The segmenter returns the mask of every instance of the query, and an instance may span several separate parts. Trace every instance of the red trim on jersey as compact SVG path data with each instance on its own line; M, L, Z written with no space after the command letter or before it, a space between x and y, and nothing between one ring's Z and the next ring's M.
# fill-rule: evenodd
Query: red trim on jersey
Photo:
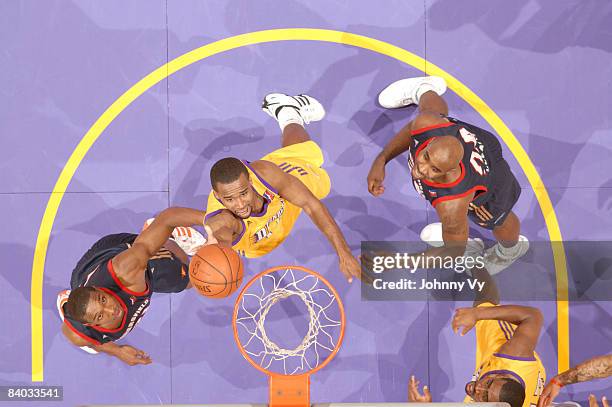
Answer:
M425 148L430 142L436 138L437 137L431 137L423 142L417 149L415 153L415 161L416 163L416 158L423 148Z
M435 207L440 202L452 200L461 198L466 196L473 192L479 191L486 192L489 190L484 186L480 185L478 185L471 188L463 193L454 195L450 195L438 198L432 201L432 206ZM475 195L474 199L477 196Z
M466 172L464 166L463 161L460 161L460 167L461 173L459 177L454 181L450 183L437 183L429 181L425 179L421 179L422 182L429 186L439 188L449 188L458 185L465 177ZM417 158L419 154L432 140L436 139L436 137L432 137L421 144L417 149L414 156L414 165L416 165Z
M98 341L88 336L74 328L66 318L64 322L69 329L75 333L80 337L91 343L95 345L100 345L102 344Z
M121 283L114 270L114 268L112 264L112 260L111 258L108 262L107 268L111 276L115 282L120 288L123 291L131 295L138 296L143 296L148 294L149 292L149 288L145 281L145 283L147 286L146 290L142 292L136 292L128 289L125 285Z
M466 172L465 169L464 165L462 161L460 161L460 167L461 173L459 177L454 181L450 183L434 183L436 182L427 181L426 179L422 179L422 180L426 185L438 188L449 188L458 185L465 177Z
M450 127L456 124L452 122L444 122L446 123L442 123L430 126L425 127L415 130L411 131L411 134L414 135L420 134L425 132L426 131L438 128Z
M122 301L120 297L110 290L106 288L102 287L94 287L114 297L118 301L121 306L123 310L123 316L122 321L119 327L115 329L108 329L97 326L88 325L89 327L98 331L101 332L113 333L118 332L124 327L127 319L127 308L126 304Z

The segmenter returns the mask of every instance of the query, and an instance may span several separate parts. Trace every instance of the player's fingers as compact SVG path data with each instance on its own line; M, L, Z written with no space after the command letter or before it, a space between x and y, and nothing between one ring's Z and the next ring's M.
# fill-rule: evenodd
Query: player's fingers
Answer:
M341 266L340 269L341 272L349 282L352 282L352 276L350 272L345 269L346 268Z
M216 239L210 226L208 225L204 225L205 233L206 231L207 244L214 244L218 243L217 239Z
M375 184L374 180L370 179L368 179L367 184L368 190L370 193L374 193Z
M412 401L416 401L417 397L415 390L411 387L413 386L409 386L409 400Z
M550 403L550 396L545 395L547 396L541 395L538 401L538 407L547 407Z
M469 332L471 328L472 327L467 326L465 327L464 327L462 331L461 336L463 336Z
M602 403L603 407L609 407L609 405L608 400L606 396L603 396L602 399Z
M415 401L418 394L418 392L416 388L415 380L414 376L411 376L411 378L409 382L409 396L411 400Z
M595 395L591 394L590 394L588 398L589 406L590 407L598 407L598 403L596 398Z
M427 399L431 398L431 394L428 386L426 384L423 389L425 397L429 398Z

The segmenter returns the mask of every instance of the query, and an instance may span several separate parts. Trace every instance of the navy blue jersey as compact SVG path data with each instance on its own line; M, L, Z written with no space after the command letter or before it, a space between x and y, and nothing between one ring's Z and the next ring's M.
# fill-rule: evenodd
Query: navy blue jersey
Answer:
M129 333L145 314L150 303L152 292L179 292L185 289L189 281L186 274L187 267L167 249L162 248L149 261L144 274L147 287L143 292L135 292L128 289L120 282L113 268L112 259L120 253L128 249L137 236L132 234L118 234L107 236L98 241L81 259L72 273L71 284L71 289L86 286L94 287L102 290L116 298L123 309L123 319L119 327L111 330L99 327L87 326L71 317L64 311L65 322L69 328L79 336L96 345L120 339Z
M452 118L448 118L448 122L412 131L412 138L409 150L409 166L412 170L416 157L434 138L442 136L452 136L457 138L461 143L464 149L464 155L460 163L461 173L458 179L451 183L437 183L425 180L418 180L413 178L413 184L418 193L426 199L435 207L438 203L448 200L456 199L474 193L473 204L479 206L488 202L494 195L490 192L495 184L510 184L515 181L511 172L507 171L508 166L502 156L501 145L495 136L489 132L479 128Z

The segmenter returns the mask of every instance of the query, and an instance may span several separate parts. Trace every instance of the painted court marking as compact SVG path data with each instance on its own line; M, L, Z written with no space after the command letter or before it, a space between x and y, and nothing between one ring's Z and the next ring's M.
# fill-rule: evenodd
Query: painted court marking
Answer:
M69 184L83 159L96 140L114 119L137 98L153 86L179 70L213 55L245 46L278 41L318 41L349 45L368 50L390 57L425 72L426 62L423 58L391 44L363 36L334 30L292 28L252 32L220 40L185 53L150 73L125 92L101 115L87 132L72 153L62 170L47 204L38 233L33 261L31 286L32 382L42 382L44 376L43 339L43 316L42 309L44 268L50 235L61 202ZM427 74L443 77L450 88L477 111L499 135L516 158L527 177L541 208L551 242L562 242L562 236L556 215L546 188L528 155L517 139L494 111L478 96L458 80L427 60ZM569 369L569 313L566 260L563 244L552 244L557 286L558 371Z

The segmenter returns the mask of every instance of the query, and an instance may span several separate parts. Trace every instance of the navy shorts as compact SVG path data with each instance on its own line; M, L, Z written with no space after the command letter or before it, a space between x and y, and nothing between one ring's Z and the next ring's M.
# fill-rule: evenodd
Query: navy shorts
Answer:
M472 204L483 207L491 214L492 219L487 220L481 219L471 207L468 212L468 216L473 222L482 227L487 229L492 230L503 223L520 197L521 192L521 188L516 178L505 161L501 161L496 164L491 190L486 195L486 199L484 203L479 203L477 198Z

